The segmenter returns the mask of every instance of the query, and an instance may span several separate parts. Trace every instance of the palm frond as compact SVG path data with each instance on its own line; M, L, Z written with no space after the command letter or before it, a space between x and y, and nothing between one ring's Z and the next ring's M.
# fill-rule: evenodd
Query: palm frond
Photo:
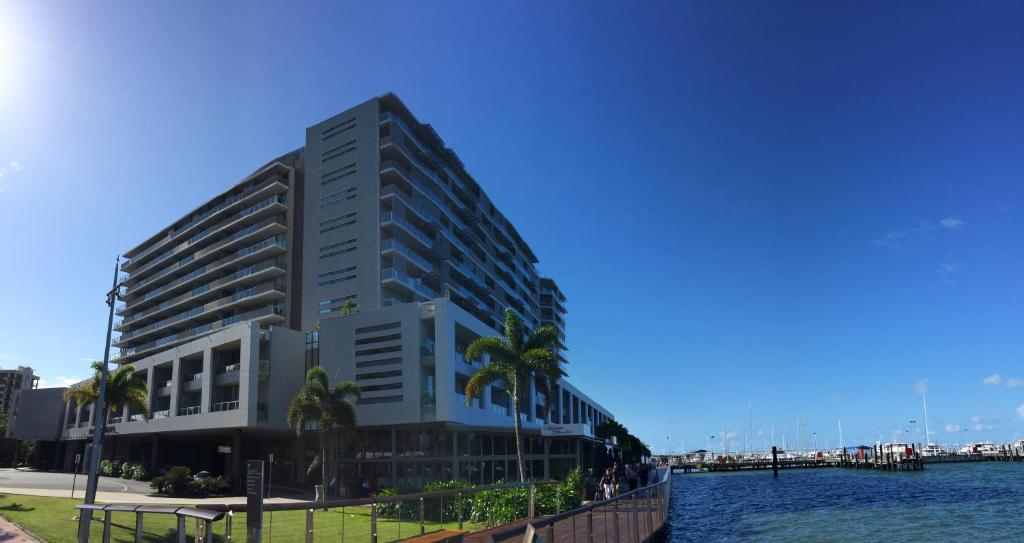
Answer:
M506 308L505 313L504 328L505 338L510 345L513 352L519 352L523 350L524 335L523 324L519 318L510 308Z
M527 351L538 348L545 348L549 349L557 345L559 337L557 328L552 325L544 325L535 331L527 340L524 345L523 350Z
M514 363L517 357L512 345L506 339L494 337L479 337L471 342L465 351L464 358L467 362L478 359L482 359L482 355L489 355L491 362L495 361L508 364Z
M474 398L482 396L484 389L495 382L509 377L508 373L505 368L499 363L492 362L471 376L464 389L467 405L471 405Z

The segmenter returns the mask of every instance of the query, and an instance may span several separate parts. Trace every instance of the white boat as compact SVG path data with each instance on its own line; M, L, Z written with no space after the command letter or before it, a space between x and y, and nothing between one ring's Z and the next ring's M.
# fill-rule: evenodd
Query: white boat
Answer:
M924 447L922 451L922 456L927 457L943 456L948 454L946 450L934 443L930 443Z

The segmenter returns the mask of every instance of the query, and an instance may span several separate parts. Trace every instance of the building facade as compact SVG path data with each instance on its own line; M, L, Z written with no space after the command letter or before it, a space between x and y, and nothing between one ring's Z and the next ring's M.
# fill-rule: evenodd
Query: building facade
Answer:
M560 332L559 356L564 357L564 297L553 280L537 275L535 254L429 125L420 123L395 95L377 97L308 128L304 147L275 159L126 253L124 305L117 308L117 363L131 363L150 394L146 412L127 409L108 415L104 455L144 460L153 470L179 463L239 478L244 460L276 454L275 480L302 482L316 447L295 439L285 420L286 407L311 365L323 365L333 381L354 380L364 392L356 407L360 438L349 447L340 447L330 466L344 494L357 479L381 486L458 477L486 482L517 477L511 433L514 415L507 393L496 385L469 406L462 394L466 380L487 361L464 362L462 352L475 337L498 335L508 307L530 328L553 323ZM531 477L557 476L570 466L607 454L607 445L594 437L593 428L612 414L563 379L549 400L531 382L522 413ZM67 404L63 407L65 460L83 448L91 430L91 407Z
M38 388L39 377L35 375L31 367L19 366L15 369L0 369L0 409L9 414L16 410L19 392L23 390L32 390Z

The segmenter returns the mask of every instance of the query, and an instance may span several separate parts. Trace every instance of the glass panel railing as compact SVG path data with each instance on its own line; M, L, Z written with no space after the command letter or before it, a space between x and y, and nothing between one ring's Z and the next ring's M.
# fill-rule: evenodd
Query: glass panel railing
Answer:
M425 271L429 273L433 271L434 267L429 261L404 244L394 239L386 239L381 241L381 251L385 252L389 250L394 250L418 265Z
M433 247L434 241L433 237L427 234L414 225L408 220L393 211L388 211L380 214L380 219L381 223L393 222L403 227L411 235L423 243L429 248Z
M188 407L183 407L179 409L179 416L185 416L194 415L202 413L202 406L186 406Z
M438 297L437 293L428 286L423 283L420 279L410 276L404 272L391 268L386 268L381 270L381 280L395 280L416 291L428 298L432 299Z

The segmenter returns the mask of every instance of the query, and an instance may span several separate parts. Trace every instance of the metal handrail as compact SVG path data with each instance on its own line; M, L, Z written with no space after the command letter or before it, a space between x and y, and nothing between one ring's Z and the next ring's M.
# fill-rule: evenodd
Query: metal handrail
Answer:
M671 492L671 469L668 469L664 475L662 480L653 484L620 494L612 498L604 500L597 500L573 510L555 514L531 521L525 524L490 534L490 542L496 542L514 538L522 534L524 543L533 543L536 533L545 528L553 529L555 523L580 515L591 514L594 509L601 507L606 507L610 504L617 507L617 502L636 499L639 495L653 492L654 496L667 500ZM663 505L659 505L659 520L663 525L668 513L667 502ZM543 539L545 543L552 543L554 534L549 531L549 536Z
M136 519L134 533L136 541L142 541L145 514L172 514L177 516L177 522L176 541L185 541L186 533L185 518L196 518L196 542L201 531L203 543L213 543L213 531L212 524L225 516L225 512L196 507L139 505L135 504L114 504L110 505L92 504L79 504L74 507L80 510L102 511L104 515L102 541L106 542L110 541L113 512L132 512L136 514ZM88 531L84 531L84 541L88 541ZM80 515L80 519L84 519L87 515Z
M539 485L558 484L556 480L541 480L505 484L442 490L389 496L383 496L364 498L352 498L318 501L312 501L285 503L268 503L263 506L263 511L280 511L314 509L321 509L391 503L464 494L474 494L486 491L510 488L521 488ZM209 509L220 511L245 512L248 504L242 503L237 504L207 504L203 506Z

